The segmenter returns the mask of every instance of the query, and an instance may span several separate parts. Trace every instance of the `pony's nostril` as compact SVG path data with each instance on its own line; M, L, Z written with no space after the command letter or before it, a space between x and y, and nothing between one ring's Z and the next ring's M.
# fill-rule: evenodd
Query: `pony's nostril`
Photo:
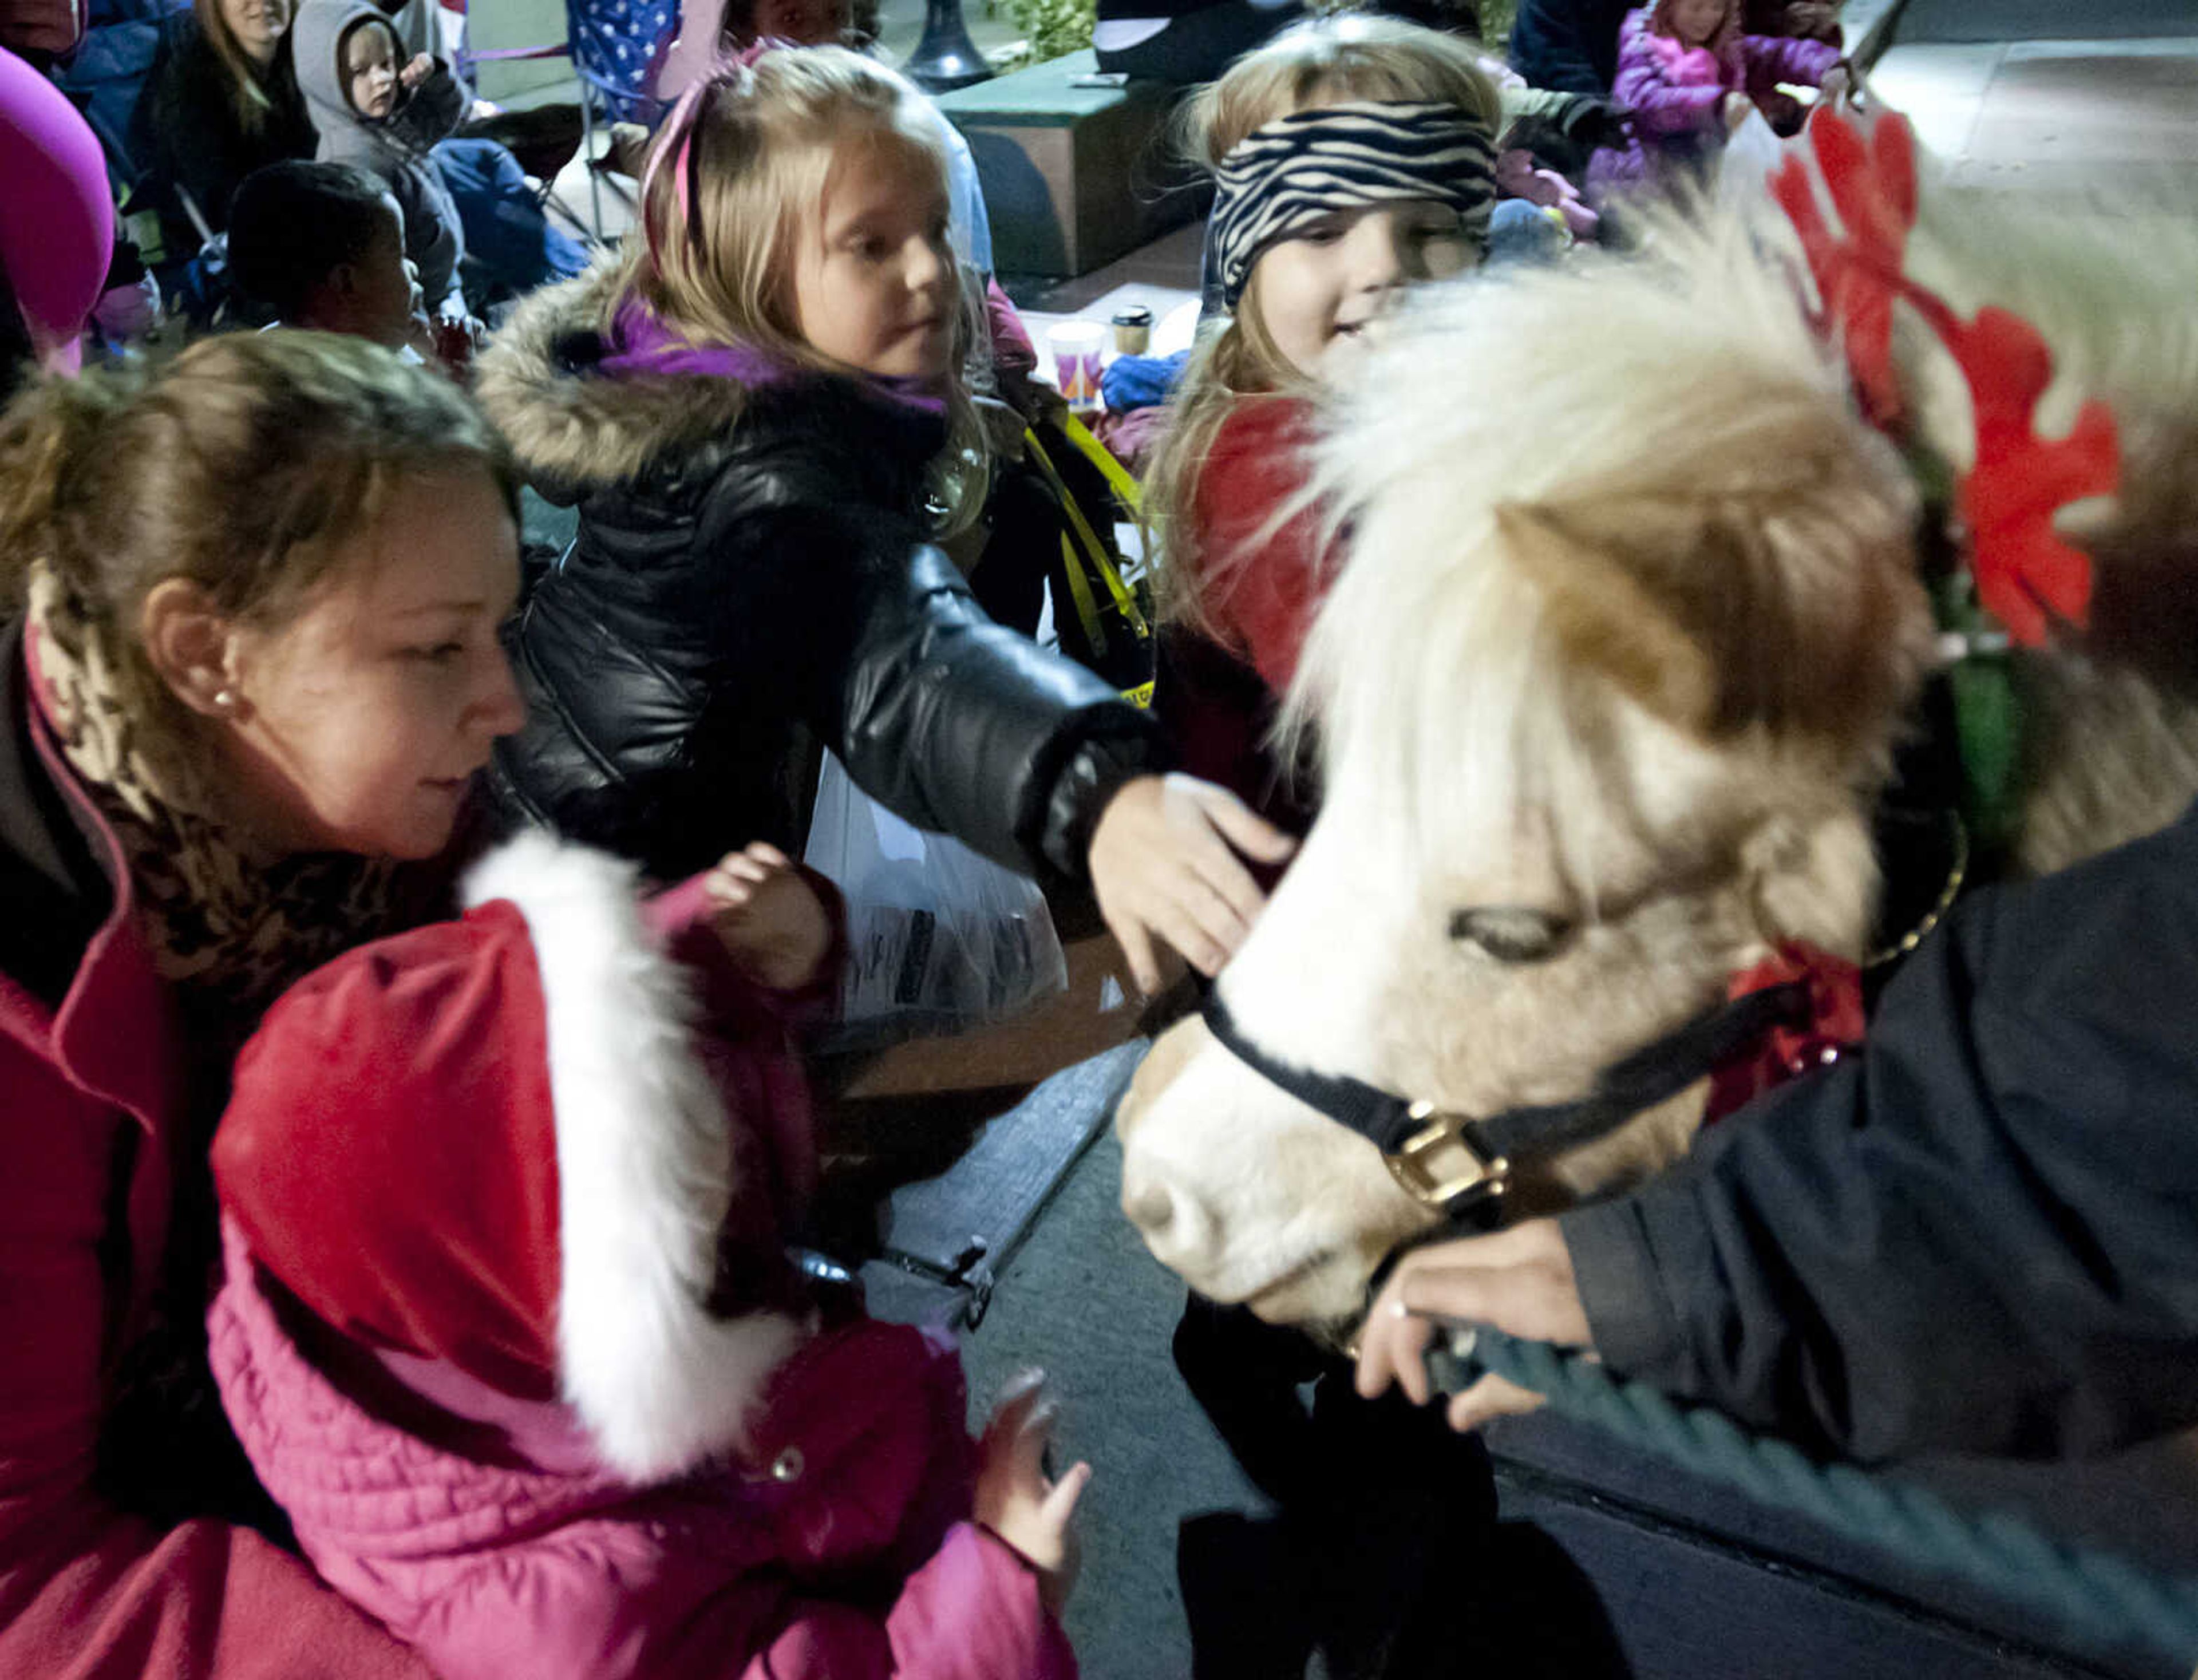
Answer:
M1165 1231L1173 1218L1173 1200L1164 1186L1154 1184L1141 1189L1125 1198L1125 1212L1134 1225L1148 1234L1156 1235Z
M1122 1206L1156 1259L1174 1268L1204 1263L1216 1248L1218 1232L1211 1213L1196 1195L1156 1181L1125 1189Z

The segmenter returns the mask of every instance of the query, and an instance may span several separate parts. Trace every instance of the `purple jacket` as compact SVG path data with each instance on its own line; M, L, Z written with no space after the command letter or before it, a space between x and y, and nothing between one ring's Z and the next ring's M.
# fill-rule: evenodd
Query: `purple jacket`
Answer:
M324 1578L426 1656L443 1680L1074 1680L1075 1665L1062 1632L1039 1602L1036 1576L1007 1546L967 1520L972 1463L958 1362L951 1346L908 1327L864 1322L817 1338L776 1374L745 1456L664 1485L635 1485L607 1469L565 1406L510 1399L444 1364L367 1350L321 1332L259 1274L237 1229L227 1229L227 1279L209 1319L215 1373L246 1450ZM309 1362L291 1329L314 1341Z
M1593 192L1637 182L1661 182L1676 170L1713 154L1724 134L1723 101L1726 95L1761 96L1782 82L1816 86L1840 60L1839 49L1822 42L1774 36L1740 35L1721 57L1704 49L1689 49L1649 28L1649 9L1629 12L1621 26L1614 99L1629 112L1627 145L1598 151L1590 163L1589 184Z

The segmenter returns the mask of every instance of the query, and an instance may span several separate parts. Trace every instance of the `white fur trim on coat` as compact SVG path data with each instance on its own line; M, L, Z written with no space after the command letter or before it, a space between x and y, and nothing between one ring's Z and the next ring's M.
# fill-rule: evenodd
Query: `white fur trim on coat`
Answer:
M562 1389L613 1468L637 1480L662 1479L736 1444L766 1378L805 1338L804 1326L778 1312L718 1320L706 1311L731 1189L731 1154L723 1098L690 1048L695 1006L683 974L658 948L640 914L636 869L612 856L529 833L491 852L466 877L462 897L468 906L508 899L526 920L543 987L559 1181L561 1270L557 1337Z

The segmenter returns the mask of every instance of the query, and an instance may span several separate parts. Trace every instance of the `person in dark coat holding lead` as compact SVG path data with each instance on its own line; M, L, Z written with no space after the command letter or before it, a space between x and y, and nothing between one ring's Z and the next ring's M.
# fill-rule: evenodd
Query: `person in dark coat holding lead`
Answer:
M1401 1263L1370 1314L1358 1374L1360 1391L1430 1398L1422 1359L1437 1321L1485 1322L1521 1336L1593 1347L1614 1371L1722 1408L1745 1421L1867 1462L1938 1448L2022 1456L2085 1456L2198 1423L2198 808L2164 830L2042 880L1981 891L1919 947L1887 989L1861 1049L1820 1073L1778 1088L1708 1135L1683 1165L1628 1196L1490 1235L1427 1247ZM1450 1404L1462 1430L1538 1403L1522 1390L1486 1376Z

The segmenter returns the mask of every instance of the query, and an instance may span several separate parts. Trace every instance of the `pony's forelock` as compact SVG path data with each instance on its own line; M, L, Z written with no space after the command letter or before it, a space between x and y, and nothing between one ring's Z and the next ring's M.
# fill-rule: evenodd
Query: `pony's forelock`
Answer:
M1473 813L1531 810L1546 815L1551 843L1577 884L1592 889L1586 862L1618 788L1601 765L1614 745L1608 694L1579 680L1550 626L1544 594L1497 536L1497 511L1504 506L1696 494L1709 498L1763 494L1764 464L1748 451L1763 430L1837 432L1845 397L1834 354L1807 329L1787 276L1764 263L1741 230L1698 233L1678 224L1661 231L1658 259L1602 259L1579 269L1470 276L1420 292L1326 410L1309 491L1350 552L1311 636L1279 729L1285 752L1316 746L1324 788L1385 789L1410 831L1453 843ZM1598 375L1544 377L1555 357ZM1474 401L1480 388L1505 392L1501 407ZM1661 387L1666 396L1652 405L1631 393Z

